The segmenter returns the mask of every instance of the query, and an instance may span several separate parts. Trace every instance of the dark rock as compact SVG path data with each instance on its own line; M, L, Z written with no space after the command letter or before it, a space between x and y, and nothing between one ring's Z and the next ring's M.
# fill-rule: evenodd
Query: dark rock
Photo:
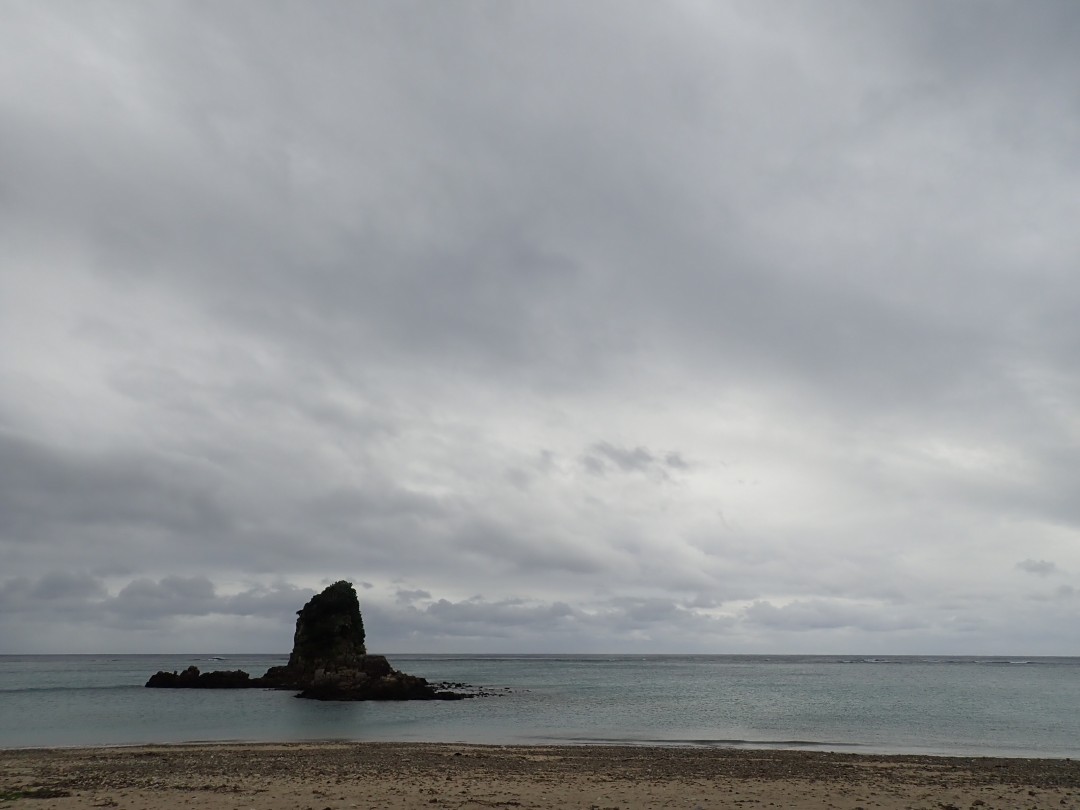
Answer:
M159 671L150 677L144 686L151 688L175 688L179 686L179 677L176 672Z
M266 673L260 678L252 680L258 682L254 684L264 688L285 689L299 689L303 687L300 684L296 673L287 666L276 666L268 669Z
M315 596L298 612L292 652L287 665L272 667L260 678L253 678L241 670L201 673L194 665L179 673L159 672L149 679L145 686L157 688L266 688L299 690L298 697L326 700L456 700L481 694L450 691L445 684L434 687L424 679L394 670L385 657L366 653L364 627L355 590L349 582L339 581Z
M230 689L237 688L250 688L250 677L247 672L239 670L231 671L214 671L199 675L196 688Z
M345 581L339 581L328 587L321 593L314 596L298 613L292 652L288 664L289 669L312 670L324 661L346 661L365 655L365 632L356 593L352 585Z
M329 672L320 671L313 680L314 681L297 696L321 700L416 700L445 699L437 697L438 693L425 679L394 671L382 656L366 656L373 661L364 661L365 669L372 671L343 669Z
M253 684L248 673L241 670L201 673L197 667L191 666L180 673L160 671L151 677L146 684L147 687L162 688L198 688L221 689L250 688Z
M423 679L395 671L384 656L366 654L364 628L355 591L350 583L342 581L334 584L310 600L298 614L294 636L294 646L287 665L270 669L259 681L259 685L300 690L300 697L324 700L392 700L433 699L436 691Z

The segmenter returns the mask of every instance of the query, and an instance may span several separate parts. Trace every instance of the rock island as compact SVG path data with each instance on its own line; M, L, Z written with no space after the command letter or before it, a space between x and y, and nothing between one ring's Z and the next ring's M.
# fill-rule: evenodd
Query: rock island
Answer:
M261 677L253 677L241 670L201 673L197 667L191 666L179 673L159 671L144 684L151 688L193 688L214 689L267 688L299 691L297 697L321 700L456 700L476 695L452 691L445 685L431 685L426 679L394 670L384 656L368 654L365 645L365 632L357 595L351 583L340 580L313 597L298 613L292 650L287 665L272 667Z

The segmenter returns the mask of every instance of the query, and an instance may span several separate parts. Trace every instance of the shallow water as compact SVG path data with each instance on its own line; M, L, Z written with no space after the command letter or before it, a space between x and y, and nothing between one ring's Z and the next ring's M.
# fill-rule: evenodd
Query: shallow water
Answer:
M287 740L328 739L505 743L599 742L812 748L872 752L1071 757L1080 754L1080 657L1036 659L909 657L878 659L814 656L389 656L396 668L434 680L460 681L504 692L503 696L454 702L325 703L295 699L290 693L261 690L148 690L141 685L158 669L244 669L256 676L287 656L172 655L168 656L0 656L0 747L107 745L205 740Z

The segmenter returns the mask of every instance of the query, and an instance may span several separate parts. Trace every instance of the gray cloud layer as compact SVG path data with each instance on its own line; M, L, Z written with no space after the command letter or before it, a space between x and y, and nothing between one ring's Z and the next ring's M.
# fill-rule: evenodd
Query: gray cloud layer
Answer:
M0 16L0 560L0 651L287 650L293 611L320 585L345 576L359 583L373 645L385 650L1074 653L1080 439L1079 196L1078 11L1074 4L785 2L540 4L147 5L7 2Z

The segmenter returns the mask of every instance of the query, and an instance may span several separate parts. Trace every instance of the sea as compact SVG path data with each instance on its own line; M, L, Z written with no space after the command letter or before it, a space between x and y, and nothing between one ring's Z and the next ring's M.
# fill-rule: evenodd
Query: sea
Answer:
M0 656L0 748L110 746L216 741L412 741L497 744L597 744L796 749L873 753L1071 758L1080 756L1080 658L657 655L390 655L392 666L430 680L468 683L496 695L459 701L325 702L298 699L290 692L266 690L167 690L143 688L148 677L159 670L242 669L256 676L288 659L286 655L140 655Z

